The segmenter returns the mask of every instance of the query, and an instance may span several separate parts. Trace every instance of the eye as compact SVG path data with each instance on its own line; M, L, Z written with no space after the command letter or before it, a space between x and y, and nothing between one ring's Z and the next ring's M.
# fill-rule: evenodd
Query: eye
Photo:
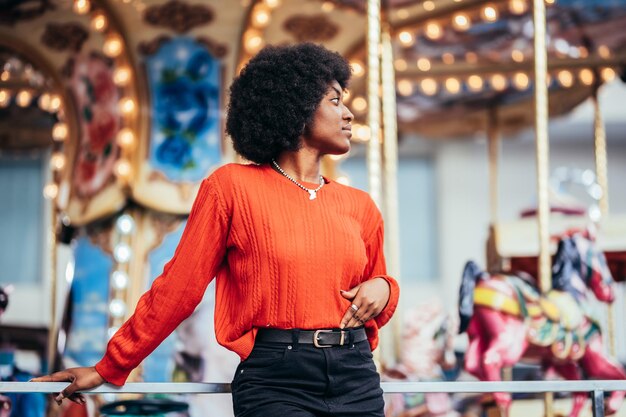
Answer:
M338 97L334 97L336 98L332 98L331 101L332 101L336 104L339 104L340 100L340 98Z

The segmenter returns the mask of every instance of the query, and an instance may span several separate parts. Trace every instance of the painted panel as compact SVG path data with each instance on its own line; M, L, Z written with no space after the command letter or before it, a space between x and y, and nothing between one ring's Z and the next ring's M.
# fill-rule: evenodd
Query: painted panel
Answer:
M163 42L155 53L146 58L145 65L150 95L151 116L150 139L145 152L146 161L138 161L139 177L133 187L133 195L141 203L158 210L173 213L188 213L198 185L221 161L221 131L220 110L221 68L220 61L213 57L205 45L187 37L178 37Z
M172 375L174 368L174 353L178 337L175 331L165 340L144 360L142 370L143 380L147 382L168 382L172 381ZM152 285L153 281L161 274L165 265L173 256L177 245L182 235L186 222L181 222L175 229L164 237L161 243L149 253L147 261L149 266L150 276L148 284L148 288Z
M203 46L188 38L177 38L163 45L158 52L147 60L147 70L149 83L152 94L152 111L153 117L149 161L153 168L164 174L167 179L173 182L190 181L197 182L204 178L211 167L220 161L219 126L219 64Z
M99 54L93 53L88 55L83 54L75 56L71 65L71 74L69 85L76 103L79 134L73 163L71 167L71 196L67 211L73 224L84 224L118 210L123 204L125 199L118 186L113 171L114 165L119 156L119 147L116 142L116 135L122 125L118 107L119 93L113 81L113 74L110 60Z
M65 355L79 366L91 366L98 362L104 353L108 337L108 321L109 279L113 266L112 256L100 247L95 239L85 235L76 240L74 252L75 260L75 269L71 292L72 313L71 317L72 325L68 335L68 343ZM108 232L102 231L103 236L107 236Z

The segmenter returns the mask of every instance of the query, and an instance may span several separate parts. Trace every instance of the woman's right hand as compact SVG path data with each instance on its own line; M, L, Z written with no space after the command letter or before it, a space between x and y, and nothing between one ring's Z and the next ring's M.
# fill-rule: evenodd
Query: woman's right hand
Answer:
M63 382L67 381L72 382L64 390L55 397L55 401L60 405L65 398L78 404L84 404L85 400L84 396L76 391L85 391L99 386L107 382L96 370L95 367L77 367L32 379L31 382Z

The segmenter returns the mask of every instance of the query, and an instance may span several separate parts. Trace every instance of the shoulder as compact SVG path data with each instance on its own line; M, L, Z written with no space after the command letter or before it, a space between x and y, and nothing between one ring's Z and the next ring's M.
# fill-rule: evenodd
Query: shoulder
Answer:
M223 179L231 177L237 177L240 175L254 175L260 172L261 166L256 164L227 163L227 164L221 166L214 171L210 176L211 177L215 176L220 179Z
M334 183L337 188L339 192L345 195L350 198L354 199L362 203L367 202L373 202L371 198L368 193L364 191L354 187L347 185L345 185L335 181Z
M338 183L335 183L338 190L350 200L354 202L357 208L357 210L361 215L361 220L368 222L370 221L376 223L382 216L380 211L371 197L370 194L362 190L349 186Z
M211 173L207 179L209 182L217 182L221 187L226 188L242 182L247 183L254 180L254 178L260 178L261 172L261 166L256 164L249 164L229 163L221 166Z

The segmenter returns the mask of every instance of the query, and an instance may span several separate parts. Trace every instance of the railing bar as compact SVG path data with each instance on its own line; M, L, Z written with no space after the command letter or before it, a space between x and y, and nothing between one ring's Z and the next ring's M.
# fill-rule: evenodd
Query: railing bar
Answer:
M604 391L596 389L592 393L592 409L593 417L604 417L605 413L604 412Z
M423 382L383 382L381 385L385 393L440 393L444 392L453 393L479 393L500 392L523 393L562 392L592 392L595 397L597 391L626 391L626 380L593 380L589 381L511 381L489 382L485 381ZM230 383L129 383L121 387L106 384L88 392L91 393L182 393L208 394L215 393L231 393ZM64 382L0 382L0 392L4 393L13 392L34 392L49 393L60 392L69 384Z
M387 382L381 384L385 392L403 392L407 393L414 392L456 392L475 393L498 392L525 393L560 392L569 392L584 391L589 392L597 390L610 391L626 391L626 380L592 380L590 381L513 381L490 382L486 381L474 382L457 381L453 382Z

